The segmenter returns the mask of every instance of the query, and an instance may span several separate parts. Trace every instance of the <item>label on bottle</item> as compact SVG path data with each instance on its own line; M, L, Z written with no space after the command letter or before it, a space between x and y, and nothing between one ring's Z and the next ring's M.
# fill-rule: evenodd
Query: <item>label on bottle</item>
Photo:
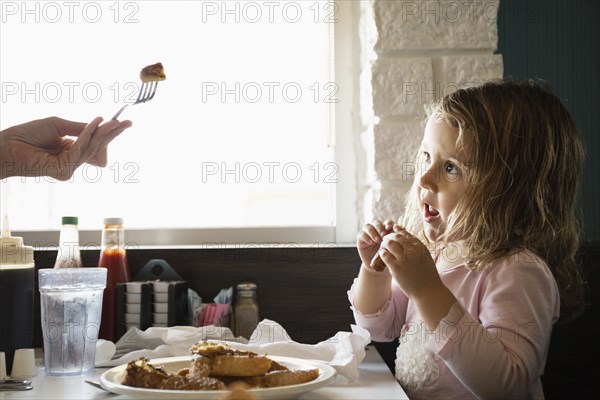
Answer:
M236 334L249 340L259 321L259 312L258 305L251 299L244 299L237 302L235 306L235 324Z
M117 333L117 291L116 287L117 283L130 282L130 274L127 260L126 251L122 248L104 248L101 253L98 266L107 269L107 281L106 288L103 295L103 304L101 324L99 334L99 338L115 342L118 340Z
M33 263L28 264L0 264L0 303L3 308L0 312L0 351L5 353L7 371L10 375L15 349L32 348L33 334L34 295L35 277L35 268Z

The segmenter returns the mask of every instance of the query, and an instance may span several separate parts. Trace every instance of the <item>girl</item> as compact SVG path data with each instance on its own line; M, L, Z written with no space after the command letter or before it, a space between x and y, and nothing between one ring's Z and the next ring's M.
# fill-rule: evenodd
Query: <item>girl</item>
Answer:
M544 398L541 382L553 325L561 310L575 316L582 308L582 280L575 261L579 235L574 209L579 179L583 166L583 149L572 118L556 96L535 82L500 80L457 91L444 97L429 113L418 158L419 173L415 177L401 225L378 220L364 226L357 236L357 247L363 265L348 295L357 323L370 331L373 340L384 342L400 337L396 363L396 375L410 398Z

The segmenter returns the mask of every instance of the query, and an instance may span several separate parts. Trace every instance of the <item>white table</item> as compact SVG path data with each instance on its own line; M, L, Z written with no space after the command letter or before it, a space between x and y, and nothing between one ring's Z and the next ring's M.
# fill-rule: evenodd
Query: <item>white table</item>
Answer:
M300 399L409 399L406 395L375 348L369 345L365 358L359 367L359 380L351 382L339 375L333 383L325 387L304 394ZM32 379L33 389L28 391L0 392L0 399L112 399L116 400L127 398L123 396L118 396L87 384L85 380L99 381L100 375L108 369L104 368L96 368L93 373L83 377L51 377L46 375L40 359L37 359L37 375Z

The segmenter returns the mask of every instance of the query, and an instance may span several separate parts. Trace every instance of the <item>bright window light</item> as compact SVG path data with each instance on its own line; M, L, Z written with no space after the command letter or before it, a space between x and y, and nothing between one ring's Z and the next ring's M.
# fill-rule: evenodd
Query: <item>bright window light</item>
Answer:
M119 119L130 119L134 125L110 144L108 166L103 169L91 166L80 167L69 182L59 182L49 178L9 178L1 181L1 204L16 231L58 230L61 215L79 215L80 230L100 230L103 217L123 216L127 229L309 227L336 227L336 193L340 169L335 158L335 107L340 95L334 74L334 31L338 6L331 1L308 1L106 1L87 2L3 1L0 38L1 128L52 115L87 123L99 115L108 121L125 103L132 102L140 86L139 71L147 65L162 61L167 76L151 102L127 108Z

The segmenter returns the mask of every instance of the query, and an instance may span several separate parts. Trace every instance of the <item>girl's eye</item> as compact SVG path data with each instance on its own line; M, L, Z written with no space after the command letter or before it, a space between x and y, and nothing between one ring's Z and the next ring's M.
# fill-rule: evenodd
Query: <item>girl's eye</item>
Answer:
M422 161L428 164L432 163L431 162L431 158L429 153L427 152L422 152L421 157Z
M447 163L446 168L445 168L447 173L450 174L455 175L460 173L460 170L455 164L451 163Z

